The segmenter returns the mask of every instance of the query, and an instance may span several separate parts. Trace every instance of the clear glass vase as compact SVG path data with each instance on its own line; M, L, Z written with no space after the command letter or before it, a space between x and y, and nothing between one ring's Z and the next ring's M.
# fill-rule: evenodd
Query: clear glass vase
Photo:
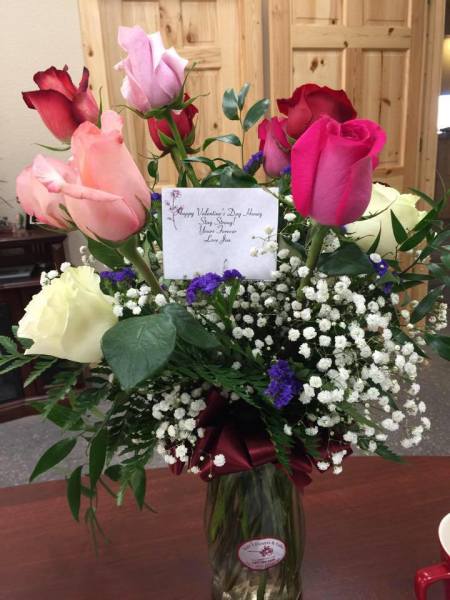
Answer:
M205 523L211 567L213 572L212 595L213 600L298 600L302 597L301 572L305 536L303 511L299 496L294 484L282 470L271 464L267 464L253 470L216 477L208 485L205 515Z

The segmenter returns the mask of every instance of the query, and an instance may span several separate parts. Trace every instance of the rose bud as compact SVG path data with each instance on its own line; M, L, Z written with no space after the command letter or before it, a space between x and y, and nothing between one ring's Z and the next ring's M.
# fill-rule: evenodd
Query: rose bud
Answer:
M48 129L62 142L69 142L74 131L80 124L86 121L94 123L98 121L99 109L92 93L88 88L89 72L85 66L78 88L73 84L67 65L61 70L51 67L45 71L37 72L33 78L40 90L21 93L28 107L37 110Z
M180 93L184 82L184 72L188 61L180 57L174 48L166 49L163 44L161 34L157 32L149 35L139 26L129 27L120 26L118 34L118 44L129 54L126 58L118 63L114 68L125 71L125 75L121 89L122 94L128 104L143 113L156 108L172 103Z
M32 165L33 176L44 185L49 192L63 195L65 205L72 221L86 236L96 239L120 242L125 240L140 230L145 223L150 202L150 194L144 179L124 143L121 131L124 119L113 111L109 110L103 112L101 119L102 125L101 130L93 124L86 122L79 126L72 138L73 159L69 165L50 159L38 154ZM25 207L27 202L21 204Z
M172 110L171 113L176 126L184 143L185 147L190 147L194 141L195 131L193 120L199 110L192 104L180 110ZM148 125L151 138L159 150L167 152L168 148L162 141L159 134L160 132L172 139L172 133L169 125L166 119L158 119L152 117L148 119ZM184 94L184 103L190 99L188 94Z
M328 117L323 117L317 121L297 140L292 149L292 192L295 206L300 214L305 217L311 217L321 224L331 226L341 226L357 220L365 211L370 201L372 186L372 173L378 162L378 155L384 146L386 139L385 131L376 123L368 120L352 120L342 124Z
M279 177L282 170L290 165L290 152L291 148L286 135L286 130L287 118L272 117L271 119L264 119L258 127L258 136L260 140L260 149L263 153L263 166L266 174L272 177Z
M339 122L343 122L355 118L357 114L349 99L343 90L335 90L324 86L322 87L316 84L310 83L298 87L289 99L278 99L277 104L280 112L287 116L287 134L292 138L297 139L314 122L321 117L327 115Z

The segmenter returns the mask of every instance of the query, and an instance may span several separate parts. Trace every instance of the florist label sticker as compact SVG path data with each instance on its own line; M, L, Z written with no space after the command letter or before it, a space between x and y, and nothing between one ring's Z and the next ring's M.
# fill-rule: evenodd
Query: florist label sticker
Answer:
M227 269L237 269L245 278L260 280L272 280L271 274L276 268L276 253L269 248L275 242L278 222L278 203L276 198L269 192L260 188L167 188L162 191L163 244L164 277L170 279L188 279L210 272L221 274Z
M252 570L264 570L275 566L282 561L286 554L286 546L281 540L273 538L263 538L261 539L254 539L246 542L241 545L238 550L238 558L245 566Z

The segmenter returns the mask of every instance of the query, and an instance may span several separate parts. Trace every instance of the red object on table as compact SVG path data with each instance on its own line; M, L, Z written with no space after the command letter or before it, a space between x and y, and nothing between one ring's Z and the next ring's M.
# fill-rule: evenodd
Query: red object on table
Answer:
M159 513L138 512L131 497L122 508L116 508L110 496L100 491L99 516L111 542L101 546L97 559L85 526L74 523L66 505L65 483L61 481L0 489L0 600L210 600L210 575L202 525L205 483L192 475L172 476L168 470L148 471L149 500ZM304 564L304 600L411 600L414 596L414 577L416 570L439 559L436 532L439 522L450 506L450 457L419 457L399 465L373 458L353 457L346 462L343 475L317 474L314 481L305 491L304 501L307 523L307 540ZM430 589L429 599L443 598L438 584Z
M415 584L417 600L426 600L428 588L433 584L440 581L444 582L446 593L445 594L446 600L450 600L450 512L442 520L439 526L438 533L441 549L442 562L434 565L419 569L416 574Z

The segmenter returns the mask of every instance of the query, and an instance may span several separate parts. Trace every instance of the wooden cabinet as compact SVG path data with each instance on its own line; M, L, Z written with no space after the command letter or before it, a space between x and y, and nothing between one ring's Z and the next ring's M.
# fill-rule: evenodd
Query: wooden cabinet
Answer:
M0 234L0 274L4 268L17 268L25 266L33 267L30 276L18 279L11 277L4 279L0 279L0 335L10 335L12 326L16 324L23 315L26 306L34 294L40 291L40 271L57 268L64 260L64 253L63 242L66 236L62 234L51 233L38 229L23 231L20 235ZM45 381L37 380L24 390L22 383L30 369L24 368L20 373L16 371L11 373L0 376L0 422L30 413L29 403L37 398L45 396Z

